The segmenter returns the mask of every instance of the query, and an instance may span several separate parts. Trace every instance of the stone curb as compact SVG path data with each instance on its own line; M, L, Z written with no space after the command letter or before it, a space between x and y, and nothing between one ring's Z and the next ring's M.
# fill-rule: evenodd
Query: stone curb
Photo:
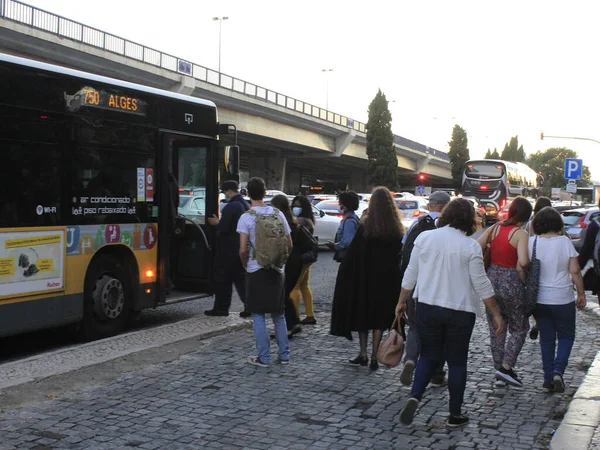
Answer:
M0 365L0 389L11 387L65 373L102 363L135 353L159 347L192 338L207 339L215 336L252 327L252 322L239 318L235 312L235 316L217 317L200 316L165 325L131 332L100 340L45 353L24 359Z
M596 429L600 423L600 352L598 352L581 385L576 392L570 404L567 413L552 438L549 449L554 450L588 450ZM600 308L595 297L588 295L588 303L585 309L600 317Z

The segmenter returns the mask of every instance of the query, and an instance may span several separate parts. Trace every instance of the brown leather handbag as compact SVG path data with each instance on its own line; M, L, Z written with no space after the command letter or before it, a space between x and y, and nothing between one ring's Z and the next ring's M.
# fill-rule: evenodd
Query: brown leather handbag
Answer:
M381 343L377 355L377 360L381 363L389 367L395 367L399 365L404 352L406 337L404 327L405 325L404 320L399 314L395 319L389 332L385 339Z

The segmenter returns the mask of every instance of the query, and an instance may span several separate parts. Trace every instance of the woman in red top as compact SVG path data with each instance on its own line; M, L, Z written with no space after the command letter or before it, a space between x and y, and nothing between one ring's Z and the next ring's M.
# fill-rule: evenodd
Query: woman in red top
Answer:
M496 379L502 383L507 383L521 387L522 383L513 369L515 365L519 354L524 344L529 327L529 322L524 313L524 288L525 274L524 269L529 265L528 246L529 234L522 227L530 218L532 211L532 204L523 197L518 197L511 203L508 214L508 219L490 228L478 240L483 249L488 243L488 239L491 238L490 246L491 262L487 274L494 288L496 301L510 333L508 340L506 330L502 333L497 333L493 319L488 312L488 323L490 327L491 348L496 372Z

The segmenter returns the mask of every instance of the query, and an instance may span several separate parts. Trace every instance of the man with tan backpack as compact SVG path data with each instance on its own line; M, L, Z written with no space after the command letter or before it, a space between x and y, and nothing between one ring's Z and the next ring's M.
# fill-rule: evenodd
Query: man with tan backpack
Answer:
M248 363L261 367L268 367L270 363L270 345L264 314L271 314L275 330L276 340L278 347L278 359L281 364L288 364L290 357L284 308L285 281L284 276L285 263L292 249L291 230L285 217L278 209L265 205L263 200L266 190L264 181L260 178L252 178L247 185L248 193L251 199L252 207L249 211L242 215L238 223L237 231L240 235L240 257L247 272L246 297L246 308L252 315L257 351L257 355L248 357Z

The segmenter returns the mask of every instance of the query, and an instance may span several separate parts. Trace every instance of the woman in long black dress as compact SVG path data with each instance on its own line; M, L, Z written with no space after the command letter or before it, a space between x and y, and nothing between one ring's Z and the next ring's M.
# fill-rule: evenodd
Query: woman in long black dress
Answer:
M359 332L360 354L349 363L368 366L367 347L368 332L372 329L373 341L370 369L378 370L378 362L376 357L383 331L390 328L395 317L395 308L401 287L400 258L402 246L401 241L405 230L401 222L398 209L388 189L380 186L373 191L370 202L368 215L358 229L338 272L334 296L331 325L331 334L352 339L351 331Z

